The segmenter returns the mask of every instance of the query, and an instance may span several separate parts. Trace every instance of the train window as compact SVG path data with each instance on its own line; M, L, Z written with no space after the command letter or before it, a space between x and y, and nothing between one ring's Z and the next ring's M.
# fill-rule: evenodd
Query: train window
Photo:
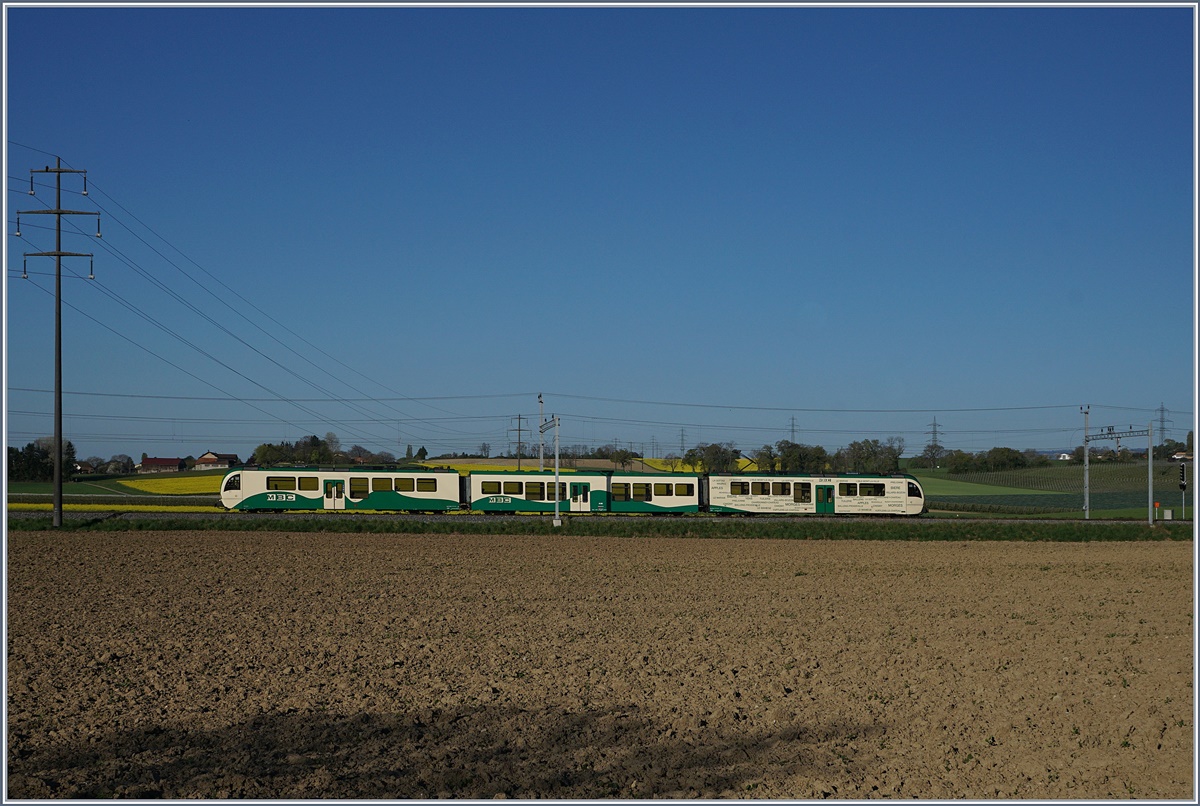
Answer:
M554 483L547 484L548 500L557 500L561 501L566 500L566 483L561 481L558 485L558 490L557 499L555 499Z
M612 486L612 501L628 501L630 494L630 485L627 483L614 483Z
M653 494L656 496L673 496L673 489L671 484L667 483L655 483L653 486Z
M239 473L229 476L226 480L224 487L224 491L233 491L241 489L241 474Z
M312 476L305 477L299 477L298 484L298 489L302 491L316 491L320 489L320 482L318 477Z
M750 488L749 482L737 481L730 481L730 495L748 495Z
M391 478L382 477L372 478L372 491L376 492L383 491L392 491L393 487Z
M266 480L266 490L277 490L292 491L296 490L296 481L295 477L289 476L268 476Z
M413 478L409 477L395 478L395 491L400 492L412 492L415 488L415 483Z
M798 503L807 504L812 503L812 483L804 482L794 484L794 502Z
M857 496L858 492L857 490L858 486L856 483L839 483L838 494L841 496L845 496L850 497Z
M653 500L652 484L634 483L632 486L632 499L635 501L648 501Z
M522 495L522 482L505 481L503 484L503 491L505 495Z
M916 484L912 482L908 482L908 497L923 498L923 496L920 487Z
M859 486L859 493L862 496L877 497L883 497L886 493L885 485L881 483L861 483Z
M486 495L493 495L500 494L501 490L501 483L498 481L482 481L480 485L481 494Z
M791 484L788 482L772 482L772 495L779 495L786 496L791 494Z
M349 481L349 497L353 499L361 499L366 498L369 493L369 479L361 477L352 477Z
M770 482L753 482L751 485L751 491L753 495L769 495L771 486Z
M527 500L541 501L545 499L545 483L541 482L527 482L525 486L525 496Z
M416 484L416 491L421 492L437 492L437 478L418 478Z
M695 494L695 488L693 484L687 483L677 483L675 486L674 492L676 496L685 496L690 497Z

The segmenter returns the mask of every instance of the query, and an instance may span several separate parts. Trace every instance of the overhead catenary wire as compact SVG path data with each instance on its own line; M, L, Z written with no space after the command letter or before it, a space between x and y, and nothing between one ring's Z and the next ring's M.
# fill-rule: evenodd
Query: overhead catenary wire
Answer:
M437 417L413 417L391 405L405 402L426 405L435 402L474 399L503 398L499 395L459 396L408 396L394 390L361 372L308 340L271 314L240 294L203 266L185 254L101 188L92 180L91 191L106 199L106 206L94 201L106 216L106 221L126 231L193 283L251 325L294 354L355 394L340 395L337 388L322 386L259 347L241 338L205 306L196 304L178 291L157 279L107 240L100 245L158 288L207 324L237 340L245 347L291 376L299 379L327 397L298 398L279 394L267 386L259 386L275 397L259 398L230 393L225 397L206 398L164 395L141 395L146 399L207 399L252 404L298 403L309 408L300 410L336 427L353 426L353 433L363 433L356 428L363 425L393 426L400 422L410 426L423 425L435 430L471 421ZM592 403L718 410L733 412L776 412L816 415L881 415L971 413L1008 413L1050 410L1076 410L1078 404L1063 404L1028 406L1000 406L953 408L828 408L779 405L767 406L612 398L565 392L545 392L547 398L556 394L562 399ZM773 429L738 423L731 424L676 422L670 419L604 418L579 410L573 416L577 422L596 427L627 424L632 428L648 427L693 428L715 433L725 429L734 434L771 433ZM313 351L346 370L396 394L396 397L372 396L343 380L278 336L280 332L288 333ZM143 228L209 278L213 283L202 282L145 239L129 224L130 220ZM917 431L888 429L884 430L847 428L800 428L801 434L910 435ZM1076 429L1036 429L963 430L943 432L965 436L980 434L1007 435L1069 433ZM335 418L313 412L311 406L327 404L347 405L361 416L357 418ZM105 325L112 332L198 381L217 388L211 383L161 356ZM213 292L214 284L261 316L259 320L230 304L229 299ZM1093 404L1093 408L1132 413L1153 413L1156 409ZM481 434L471 434L454 430L443 430L445 442L480 438ZM112 300L132 311L130 304L110 286L97 282L98 291L117 295ZM268 414L274 420L290 425L306 421L295 416L284 419ZM378 415L370 406L389 408L399 416ZM373 434L363 434L368 441L391 443L391 435L384 439ZM50 152L9 141L13 145L51 156ZM173 330L159 322L154 327L175 337ZM277 333L261 326L264 320L278 327ZM534 395L530 392L508 395L515 398ZM605 441L589 437L590 444L604 444ZM429 405L434 409L450 415L454 413ZM506 413L495 415L502 420L510 415ZM75 279L83 279L75 275L65 275ZM82 313L78 307L71 305L73 309ZM80 231L81 237L91 237Z
M137 263L106 243L106 248L121 259L125 264L179 303L250 350L314 389L332 395L331 391L321 386L308 377L284 365L246 341L161 281L140 267ZM116 223L200 288L252 326L319 371L362 394L366 394L339 378L264 328L256 321L235 308L194 277L134 231L117 215L95 201L97 207L113 218ZM131 218L198 268L233 296L241 300L264 317L277 325L283 330L343 367L363 377L368 377L311 343L263 310L229 287L160 235L99 186L92 181L92 191L102 195ZM412 416L389 404L388 408L407 419ZM341 398L340 402L355 408L356 402L348 398ZM46 152L13 141L9 143L42 153ZM443 426L428 422L435 429L447 430ZM368 397L369 402L380 403L380 399ZM450 413L426 403L422 403L436 410ZM416 401L402 396L398 399ZM160 329L170 332L159 323ZM369 413L360 408L360 413ZM129 305L121 298L123 304ZM148 318L142 313L142 318Z

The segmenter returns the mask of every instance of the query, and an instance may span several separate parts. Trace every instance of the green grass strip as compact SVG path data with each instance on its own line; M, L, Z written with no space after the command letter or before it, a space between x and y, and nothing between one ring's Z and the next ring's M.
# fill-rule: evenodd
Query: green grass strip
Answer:
M448 516L409 520L397 520L340 513L314 517L239 515L219 518L145 517L132 513L114 517L78 515L64 518L64 531L242 531L410 534L549 535L611 537L671 537L725 539L1078 542L1191 540L1194 532L1190 523L1163 522L1151 528L1146 522L1066 522L983 521L973 519L850 521L825 520L795 521L691 517L655 518L563 517L563 527L555 528L550 517L499 519L480 516ZM44 531L53 529L48 515L9 512L9 531Z

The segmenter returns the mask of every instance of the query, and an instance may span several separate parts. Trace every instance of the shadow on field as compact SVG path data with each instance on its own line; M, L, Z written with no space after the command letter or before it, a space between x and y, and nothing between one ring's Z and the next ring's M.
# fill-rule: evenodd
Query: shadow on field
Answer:
M773 779L795 774L847 780L862 777L846 743L881 734L878 726L830 725L759 734L712 730L701 723L685 738L640 716L636 708L578 714L550 708L535 712L482 705L464 710L346 717L317 712L266 715L216 731L202 732L163 728L97 734L67 746L51 744L33 747L28 736L9 741L9 798L408 798L459 797L639 798L668 796L702 798L737 795L781 798L789 795L758 784L769 770Z

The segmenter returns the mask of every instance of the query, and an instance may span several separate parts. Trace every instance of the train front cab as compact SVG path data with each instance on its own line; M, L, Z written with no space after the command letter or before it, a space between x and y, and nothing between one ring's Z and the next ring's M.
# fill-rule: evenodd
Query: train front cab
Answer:
M711 475L708 480L708 510L716 514L842 515L919 515L924 509L923 491L916 479L910 476L879 476L851 474L831 476L779 476L767 474Z
M919 515L925 510L925 502L922 488L915 478L907 475L881 476L846 474L834 477L815 479L814 487L816 514L829 514L910 516Z
M236 509L242 500L242 491L241 487L242 475L241 469L228 472L222 480L220 499L221 505L228 509Z

